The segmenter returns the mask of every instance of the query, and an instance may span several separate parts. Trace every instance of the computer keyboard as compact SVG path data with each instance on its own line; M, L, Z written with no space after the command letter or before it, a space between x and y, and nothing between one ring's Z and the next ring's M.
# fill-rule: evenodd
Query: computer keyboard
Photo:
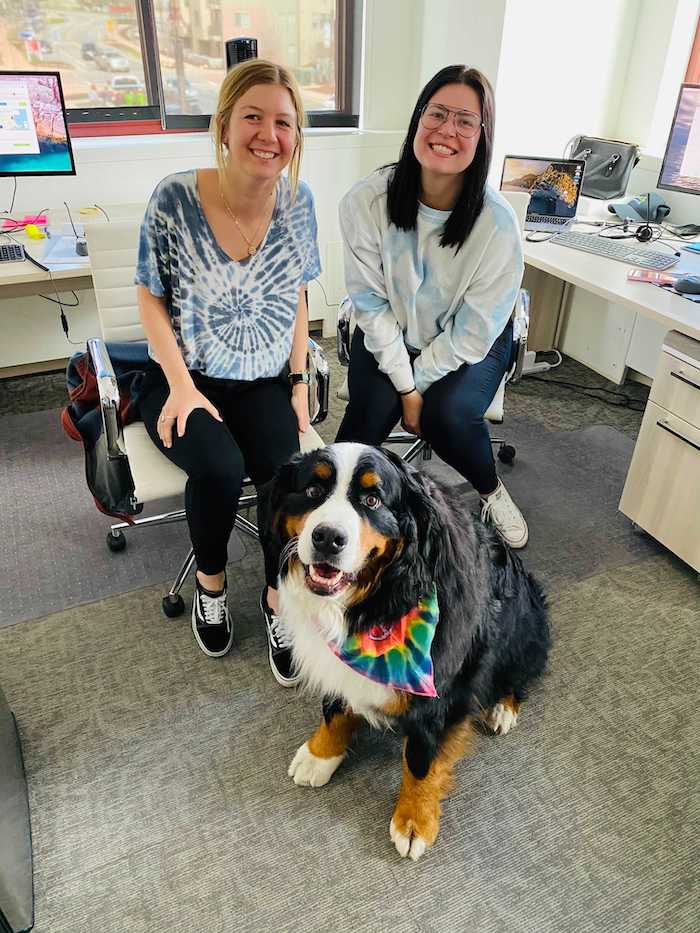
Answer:
M532 214L528 214L527 219L528 222L553 224L558 225L565 225L571 222L571 218L566 217L542 215Z
M678 258L670 254L659 252L641 247L635 241L634 245L616 240L608 239L596 235L566 231L557 234L552 238L551 242L557 245L565 246L644 268L656 270L663 270L669 268L678 262Z
M21 261L25 259L24 247L20 244L10 243L11 244L3 243L0 246L0 262L6 262Z

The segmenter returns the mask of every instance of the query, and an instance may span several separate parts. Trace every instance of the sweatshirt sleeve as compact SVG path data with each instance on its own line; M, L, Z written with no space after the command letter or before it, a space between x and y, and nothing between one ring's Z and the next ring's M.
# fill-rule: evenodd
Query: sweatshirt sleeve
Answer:
M501 230L494 231L487 245L478 269L454 315L446 323L444 328L414 362L415 386L422 394L435 382L465 363L474 364L484 360L495 341L505 328L513 309L524 271L522 247L518 229L514 227L512 236Z
M365 346L374 355L380 370L388 376L397 391L404 392L414 388L414 378L410 359L404 341L402 330L388 300L381 253L380 231L371 212L369 192L365 189L353 189L342 199L339 209L339 221L344 244L344 262L346 286L354 308L357 323L365 334Z

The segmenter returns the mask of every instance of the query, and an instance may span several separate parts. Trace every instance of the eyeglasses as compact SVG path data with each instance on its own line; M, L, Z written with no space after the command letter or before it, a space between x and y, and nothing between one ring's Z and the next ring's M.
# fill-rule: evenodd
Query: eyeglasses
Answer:
M456 110L437 104L428 104L421 110L420 122L426 130L436 130L444 124L452 113L456 133L464 138L473 138L484 125L477 114L462 110Z

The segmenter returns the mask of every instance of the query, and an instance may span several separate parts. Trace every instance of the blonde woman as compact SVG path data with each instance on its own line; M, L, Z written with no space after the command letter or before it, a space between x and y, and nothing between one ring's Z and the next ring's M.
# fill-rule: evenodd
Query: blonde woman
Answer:
M186 510L197 567L191 629L200 648L211 657L225 656L232 644L232 625L227 603L226 573L227 545L234 523L243 475L251 475L260 496L259 517L267 580L260 599L268 637L270 665L277 682L288 687L295 683L288 646L280 639L277 623L276 560L264 543L268 484L277 468L299 449L298 432L309 428L306 362L308 318L303 286L320 272L315 213L311 192L298 178L302 149L303 107L296 82L286 69L257 58L240 64L225 77L212 123L218 168L193 170L168 176L155 188L142 225L136 278L141 319L148 338L151 360L143 388L142 417L152 439L162 452L187 473Z

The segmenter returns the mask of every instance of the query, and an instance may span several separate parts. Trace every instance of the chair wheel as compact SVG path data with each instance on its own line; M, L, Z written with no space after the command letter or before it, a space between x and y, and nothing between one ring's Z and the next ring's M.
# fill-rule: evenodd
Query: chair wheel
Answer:
M499 449L497 454L499 461L505 464L512 464L516 455L516 450L512 445L502 444Z
M165 615L169 618L174 618L183 614L185 609L184 601L181 595L177 594L167 594L162 601L162 608Z
M123 551L126 547L127 542L124 534L120 530L117 534L113 534L110 530L107 535L106 541L108 547L111 552L115 553Z

